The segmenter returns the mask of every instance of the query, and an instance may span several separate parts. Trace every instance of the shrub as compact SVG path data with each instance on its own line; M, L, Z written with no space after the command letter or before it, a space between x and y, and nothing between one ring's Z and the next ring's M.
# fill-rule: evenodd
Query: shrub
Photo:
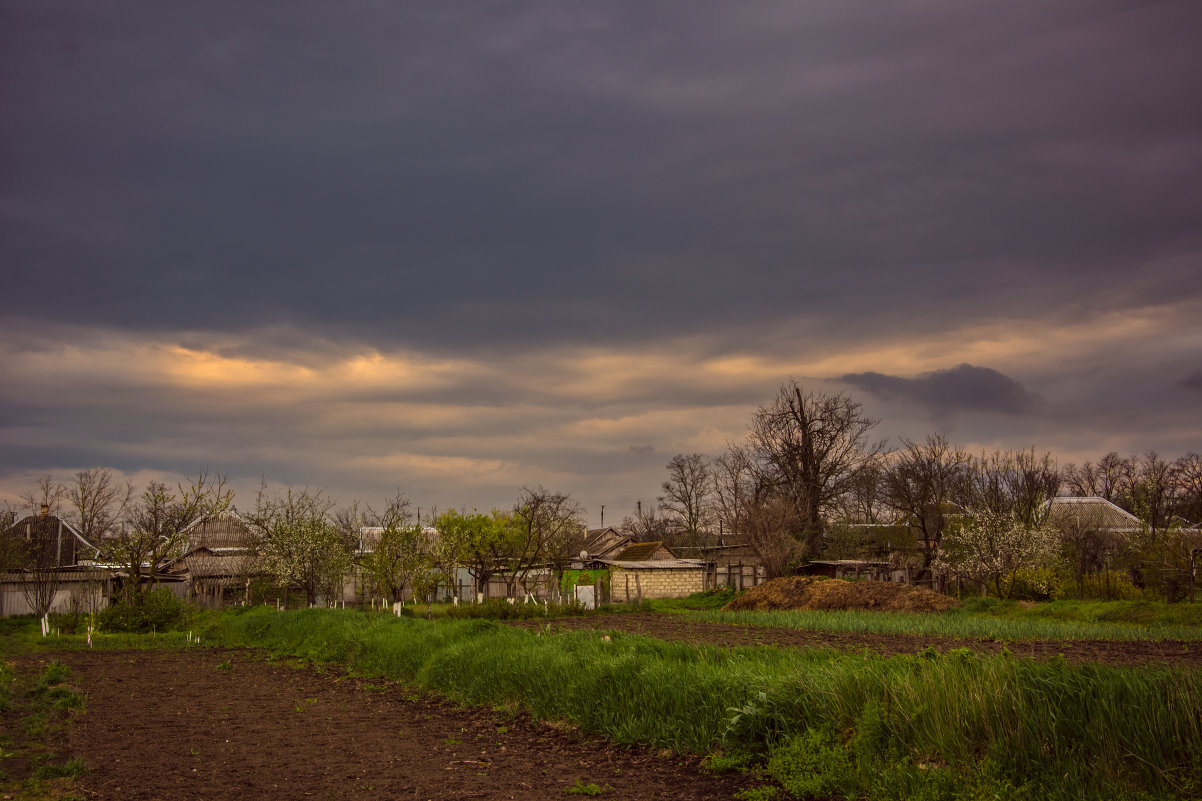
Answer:
M132 601L121 601L110 605L97 614L97 620L100 630L108 632L127 632L144 633L166 630L183 625L186 621L189 610L188 604L177 597L166 587L140 592Z

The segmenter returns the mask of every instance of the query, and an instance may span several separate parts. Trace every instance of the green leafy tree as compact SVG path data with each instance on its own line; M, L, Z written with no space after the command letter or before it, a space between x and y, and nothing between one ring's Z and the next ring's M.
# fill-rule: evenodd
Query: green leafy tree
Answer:
M384 527L375 541L372 550L364 553L360 563L365 578L375 590L395 603L404 599L405 589L415 587L417 577L431 570L434 566L430 542L422 526L415 523L394 523Z
M512 532L506 515L498 510L488 513L449 510L435 517L435 527L438 531L438 542L435 549L438 554L437 562L448 586L453 586L457 597L458 592L456 569L461 566L466 567L473 577L474 592L487 594L490 579L508 568L512 550Z

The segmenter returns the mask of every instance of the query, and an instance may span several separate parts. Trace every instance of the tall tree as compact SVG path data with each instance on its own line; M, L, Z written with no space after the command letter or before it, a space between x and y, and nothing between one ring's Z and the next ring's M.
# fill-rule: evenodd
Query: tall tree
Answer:
M776 484L766 479L749 445L732 445L716 461L714 467L716 507L722 529L736 536L756 553L769 578L779 577L799 558L801 546L791 533L798 529L795 504L781 492Z
M794 379L783 384L775 400L755 413L750 428L749 442L761 471L793 505L799 537L807 554L818 553L824 524L824 513L834 501L846 492L861 470L876 460L885 451L885 440L869 441L869 433L878 421L864 415L861 405L842 392L833 395L804 392Z
M1174 464L1175 480L1178 488L1176 508L1176 513L1192 527L1202 526L1202 456L1195 452L1190 452L1178 459Z
M1121 505L1121 500L1127 495L1134 472L1134 460L1120 456L1115 452L1110 452L1100 458L1096 464L1088 461L1079 466L1071 463L1065 466L1063 473L1064 484L1075 495L1085 497L1101 497L1108 501Z
M1059 492L1060 474L1050 453L1038 456L1033 448L1027 451L998 450L970 460L965 474L966 479L960 491L960 504L971 512L1011 516L1025 526L1034 527L1047 518L1050 501Z
M1135 461L1135 470L1130 486L1128 507L1130 511L1144 521L1153 532L1162 531L1168 527L1177 489L1173 466L1153 451L1149 451Z
M883 493L886 503L899 514L915 533L923 560L920 580L929 577L931 565L941 543L951 505L963 483L968 457L965 451L950 444L943 434L929 435L923 444L903 439L901 448L890 455L890 460L883 473Z
M78 471L72 480L63 486L63 495L73 514L77 530L89 543L96 544L104 536L113 532L119 522L125 517L134 498L135 491L132 482L120 480L110 468L98 467Z
M703 544L708 537L710 522L712 516L713 472L707 457L699 453L675 455L666 466L668 477L661 485L664 495L660 500L662 508L677 518L677 527L680 533L681 544L695 547Z
M40 515L44 508L49 514L60 516L62 511L61 507L64 494L64 487L51 474L46 474L36 479L33 487L22 493L20 497L28 506L32 515Z

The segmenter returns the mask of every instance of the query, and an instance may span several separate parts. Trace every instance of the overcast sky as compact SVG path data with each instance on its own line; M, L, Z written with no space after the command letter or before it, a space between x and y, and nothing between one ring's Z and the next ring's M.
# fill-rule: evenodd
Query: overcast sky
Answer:
M0 1L0 271L0 496L12 499L37 476L105 464L141 481L209 469L228 473L247 506L260 476L375 503L398 488L424 508L509 506L523 484L571 492L598 524L603 503L608 524L655 497L672 454L721 451L790 375L815 392L850 392L893 441L939 431L969 448L1034 447L1068 461L1155 449L1170 458L1202 447L1202 2L848 2L296 2L273 4Z

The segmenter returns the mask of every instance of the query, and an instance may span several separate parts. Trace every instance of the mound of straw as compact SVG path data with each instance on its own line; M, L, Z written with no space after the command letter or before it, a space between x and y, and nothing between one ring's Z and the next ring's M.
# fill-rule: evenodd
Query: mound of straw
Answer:
M807 610L834 610L863 609L883 611L936 612L960 605L955 599L927 589L910 585L868 580L846 581L839 579L816 579L809 577L785 577L775 579L750 589L726 605L723 609L729 611L802 609Z

